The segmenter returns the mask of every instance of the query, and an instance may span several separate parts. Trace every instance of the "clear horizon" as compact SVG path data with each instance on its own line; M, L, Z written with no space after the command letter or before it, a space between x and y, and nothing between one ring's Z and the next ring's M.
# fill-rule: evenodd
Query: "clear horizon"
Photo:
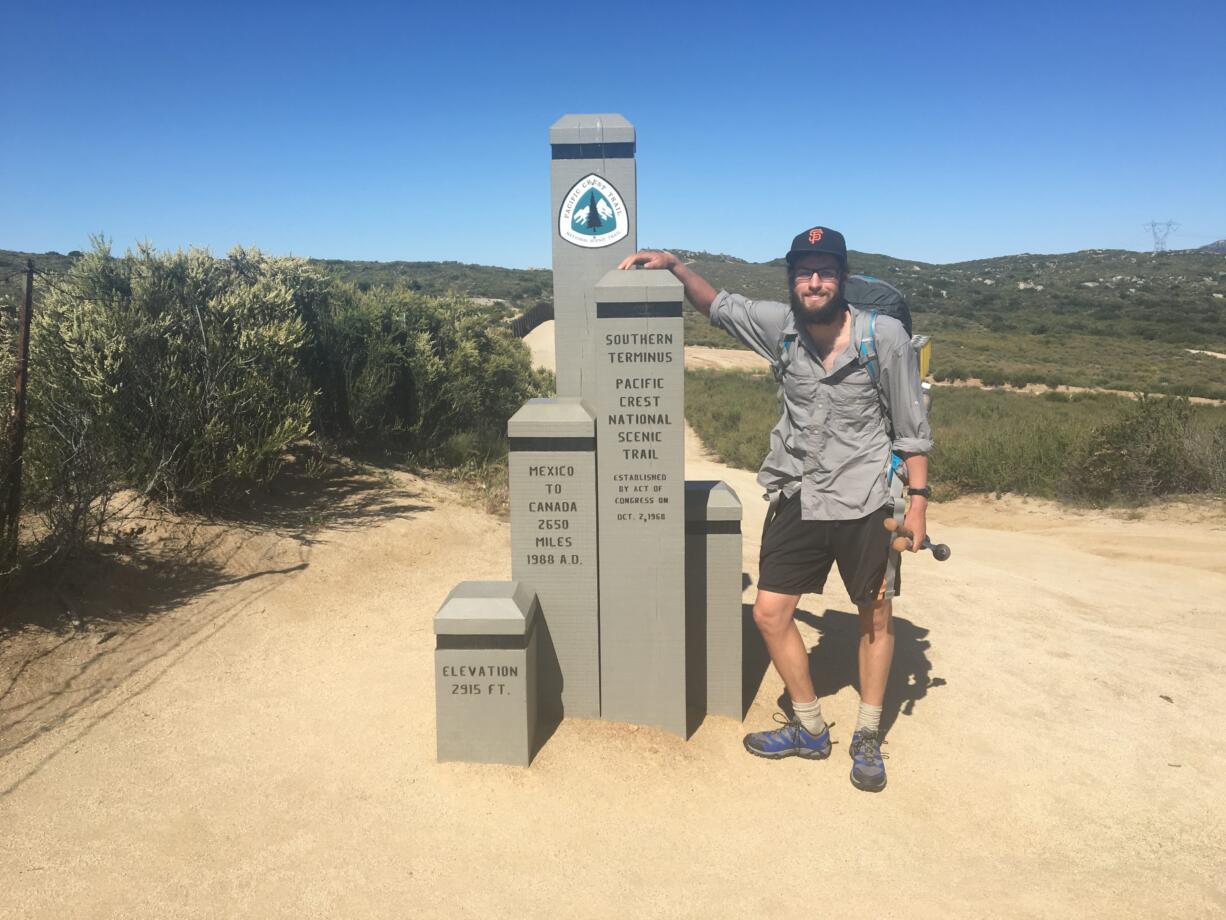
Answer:
M120 4L12 11L6 97L10 142L0 154L6 189L0 200L0 248L33 252L87 250L91 233L105 234L121 252L146 239L160 249L254 245L269 253L368 261L449 261L517 268L550 267L549 125L564 113L618 112L636 124L640 246L677 245L762 262L780 256L794 232L817 223L839 228L854 250L937 264L1028 253L1053 254L1093 249L1152 250L1147 222L1175 220L1168 249L1194 249L1226 237L1226 104L1224 100L1226 9L1221 3L1031 5L1016 9L947 2L923 8L888 3L817 16L781 5L679 4L657 12L640 30L616 17L575 20L573 6L475 4L460 9L368 4L359 6L211 5L201 11Z

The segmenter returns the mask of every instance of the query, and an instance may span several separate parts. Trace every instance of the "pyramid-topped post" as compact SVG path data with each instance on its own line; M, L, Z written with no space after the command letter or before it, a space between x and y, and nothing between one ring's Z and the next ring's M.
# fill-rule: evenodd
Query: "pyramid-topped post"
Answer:
M606 273L637 248L636 203L635 128L619 114L567 114L548 130L551 150L551 207L557 395L590 399L595 395L595 306L591 298L593 286Z

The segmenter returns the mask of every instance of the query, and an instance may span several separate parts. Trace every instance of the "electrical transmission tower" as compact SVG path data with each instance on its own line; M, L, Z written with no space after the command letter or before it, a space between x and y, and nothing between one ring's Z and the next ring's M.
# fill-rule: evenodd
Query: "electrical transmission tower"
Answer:
M1151 221L1143 227L1150 231L1153 237L1154 253L1160 253L1167 251L1166 241L1169 234L1179 226L1176 222L1170 220L1163 222Z

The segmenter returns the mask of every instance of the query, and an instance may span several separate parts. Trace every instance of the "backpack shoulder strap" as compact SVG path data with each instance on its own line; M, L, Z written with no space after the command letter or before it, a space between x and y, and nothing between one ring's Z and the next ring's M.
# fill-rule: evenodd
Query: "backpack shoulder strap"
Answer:
M784 381L795 351L798 333L785 329L781 331L778 346L776 351L777 357L771 365L772 372L777 382L777 407L778 411L781 417L785 410L784 395Z
M856 311L853 315L853 335L862 365L868 373L877 392L878 402L887 431L892 442L894 435L893 426L888 410L881 375L880 365L875 334L875 327L878 311L874 309L866 311ZM901 458L891 451L889 477L893 483L898 483L905 475L905 466Z
M794 353L798 336L797 331L790 331L785 328L780 333L777 351L777 359L772 364L772 370L777 380L781 383L791 363Z
M866 311L856 310L853 314L853 327L852 331L861 363L865 368L881 396L880 370L875 335L875 325L878 313L877 308Z

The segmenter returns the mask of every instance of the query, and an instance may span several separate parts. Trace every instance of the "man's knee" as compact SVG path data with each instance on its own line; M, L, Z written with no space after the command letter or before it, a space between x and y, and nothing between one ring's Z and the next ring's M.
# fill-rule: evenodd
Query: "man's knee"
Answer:
M858 605L860 631L862 635L875 636L893 632L892 615L892 601L888 599L879 599L870 603Z
M759 591L753 609L754 622L762 634L774 634L787 629L792 622L798 598L792 596Z

